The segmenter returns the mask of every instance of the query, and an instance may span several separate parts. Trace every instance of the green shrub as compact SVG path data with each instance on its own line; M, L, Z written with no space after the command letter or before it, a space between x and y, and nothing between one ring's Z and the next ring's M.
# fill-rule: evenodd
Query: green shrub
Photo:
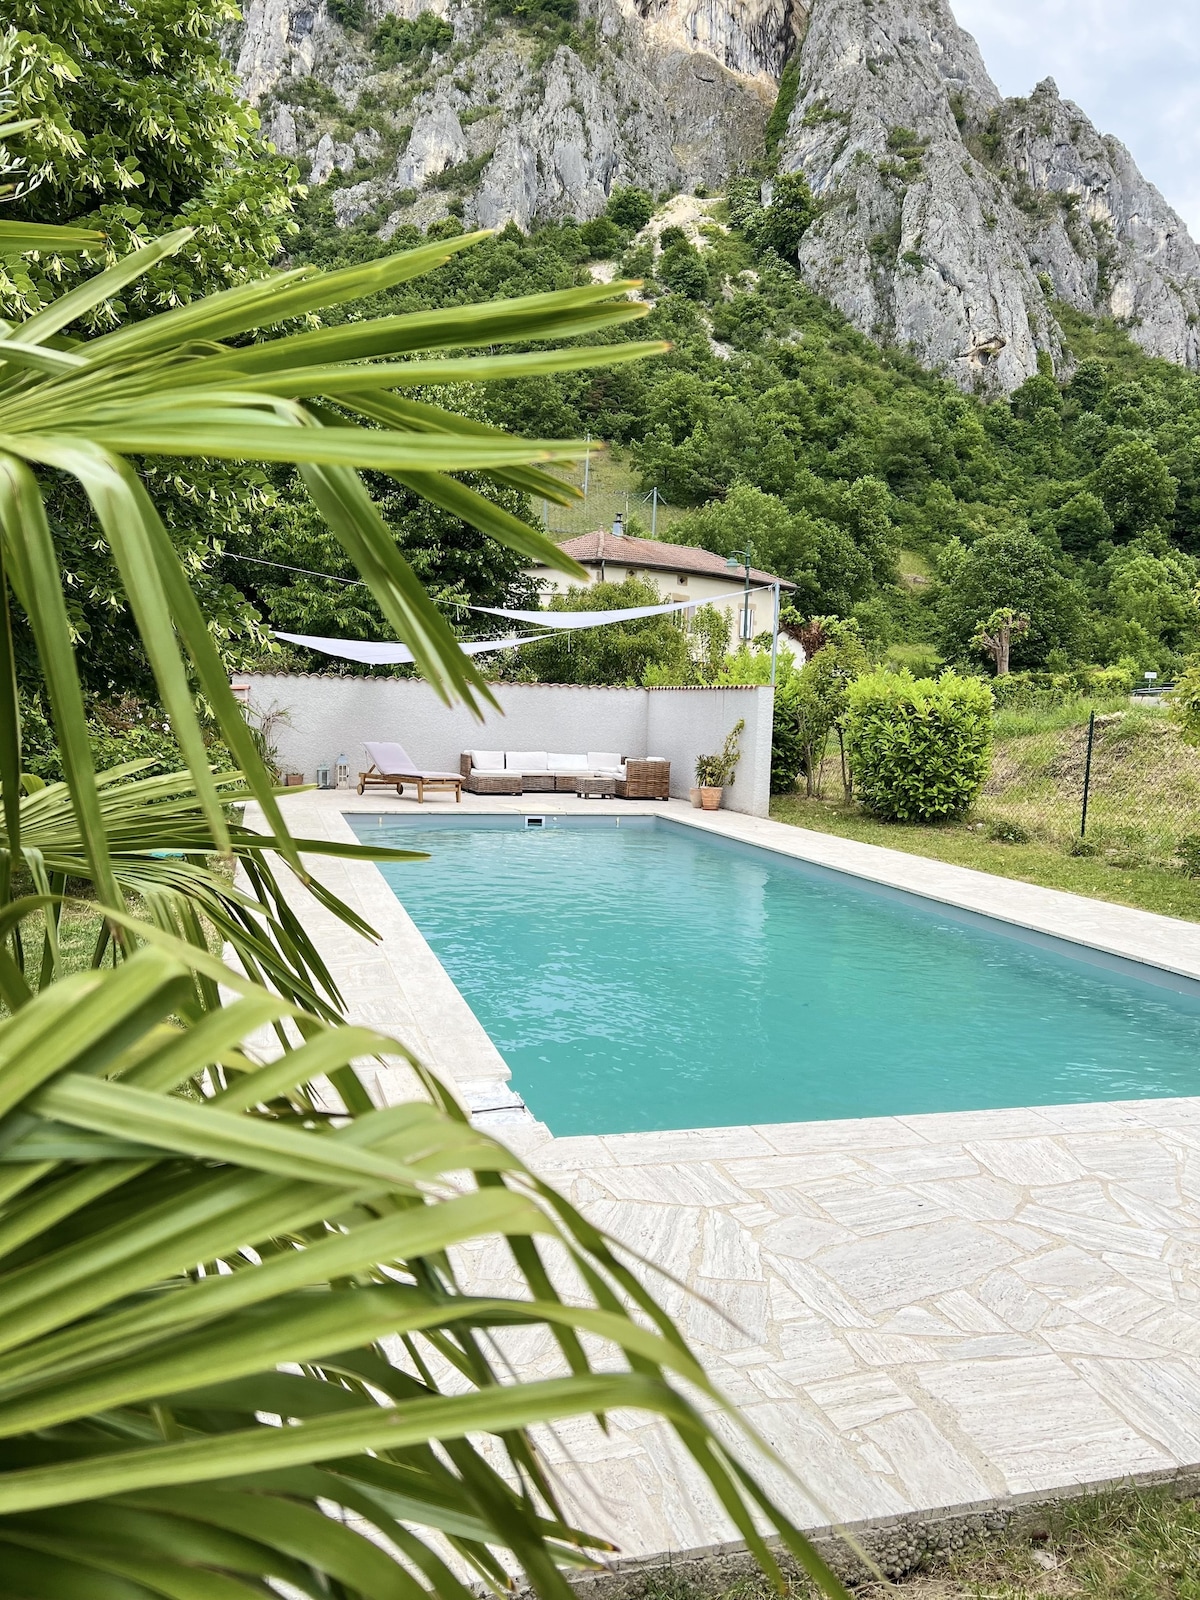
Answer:
M580 239L592 258L610 259L622 245L622 232L608 217L602 216L585 222L579 230Z
M1179 840L1176 849L1182 872L1188 877L1200 877L1200 834L1187 834Z
M672 290L693 300L702 300L709 285L707 269L698 252L687 242L673 244L662 252L655 275Z
M329 10L334 19L343 27L361 31L366 26L368 15L365 0L330 0Z
M98 771L106 771L132 761L152 762L149 772L181 771L185 768L184 760L162 712L127 695L118 701L93 700L87 706L87 725L93 760ZM64 774L54 730L40 695L35 695L22 702L23 770L50 783L61 780ZM210 758L214 767L230 771L235 764L224 744L216 737L210 739Z
M772 162L776 158L779 146L787 130L798 96L800 84L800 63L798 57L793 57L786 64L781 75L777 98L766 126L764 140L766 155Z
M576 0L496 0L492 8L497 15L508 16L525 25L545 27L557 21L574 22L577 14Z
M845 737L857 793L866 808L886 821L935 822L962 817L977 799L989 770L992 735L992 696L985 682L948 673L937 679L914 680L910 675L878 672L864 676L848 686Z
M758 230L758 239L788 261L794 259L804 234L816 216L817 207L808 184L801 173L786 173L774 181L771 203L764 210ZM896 247L898 251L899 240L897 236Z
M1000 842L1016 844L1024 844L1030 842L1031 834L1022 824L1011 819L1004 819L993 822L987 830L989 839Z
M619 228L636 233L648 223L653 213L653 200L646 190L635 187L615 187L610 195L606 207L606 216Z
M774 706L771 765L771 794L786 794L794 792L805 761L805 743L802 725L797 712L794 693L784 694L777 689Z
M453 42L453 27L432 11L423 11L414 19L402 18L390 13L380 24L372 37L372 50L378 66L385 70L401 65L409 65L430 53L444 54Z

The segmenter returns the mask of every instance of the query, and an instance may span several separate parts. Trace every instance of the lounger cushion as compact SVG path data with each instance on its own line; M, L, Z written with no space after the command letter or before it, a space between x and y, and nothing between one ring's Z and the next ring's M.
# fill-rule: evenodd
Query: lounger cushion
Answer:
M505 770L526 773L546 772L548 770L547 751L508 751L505 757Z
M428 780L448 780L461 781L461 774L421 768L415 764L402 746L393 742L365 742L364 749L379 775L390 776L419 777Z
M473 769L485 772L503 772L505 768L505 753L501 750L471 750L470 755Z
M379 772L385 774L416 774L421 770L413 761L404 748L396 742L376 741L363 744L368 757L372 761Z
M587 757L583 754L569 754L558 752L548 752L547 759L549 769L555 773L572 774L586 774L589 770Z
M606 774L622 769L622 758L620 753L589 751L586 758L588 770L598 774Z

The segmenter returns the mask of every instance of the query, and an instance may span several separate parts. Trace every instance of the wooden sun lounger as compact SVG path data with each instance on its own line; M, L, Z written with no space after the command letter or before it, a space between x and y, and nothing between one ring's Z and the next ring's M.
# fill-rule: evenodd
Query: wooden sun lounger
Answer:
M418 767L399 744L383 742L369 742L363 745L372 764L370 769L359 773L358 792L361 796L368 787L394 787L398 795L402 796L404 785L408 784L416 786L418 802L423 804L426 788L432 792L453 790L456 802L461 804L462 774L432 771Z

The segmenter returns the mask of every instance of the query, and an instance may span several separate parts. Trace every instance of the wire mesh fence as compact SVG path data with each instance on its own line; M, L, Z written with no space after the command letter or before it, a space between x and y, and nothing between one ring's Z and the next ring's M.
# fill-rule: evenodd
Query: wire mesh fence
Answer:
M644 537L658 538L671 511L660 497L656 488L646 493L628 490L589 489L584 499L568 506L558 505L548 500L537 501L534 508L547 530L554 534L569 536L611 527L619 514L625 528Z
M1118 709L1093 707L1042 719L1000 716L990 776L974 815L995 837L1038 840L1078 855L1104 855L1130 865L1177 865L1191 855L1188 841L1200 834L1200 751L1184 743L1174 722L1162 707L1134 705Z
M1030 712L999 711L989 775L980 798L961 826L1013 844L1035 843L1071 854L1103 857L1118 866L1159 866L1200 874L1200 750L1185 743L1165 706L1107 702L1089 705L1085 702ZM844 805L853 789L836 736L832 734L813 776L813 796Z

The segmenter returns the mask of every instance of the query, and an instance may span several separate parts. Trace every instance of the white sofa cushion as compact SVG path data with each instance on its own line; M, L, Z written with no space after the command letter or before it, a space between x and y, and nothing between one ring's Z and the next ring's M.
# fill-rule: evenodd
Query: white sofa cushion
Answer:
M525 773L548 772L547 755L546 751L508 751L505 756L505 770Z
M472 766L476 770L490 772L503 772L505 768L505 755L503 751L495 750L473 750L469 752Z
M588 770L601 774L608 774L614 771L622 771L622 758L620 753L589 751L586 758Z
M558 752L548 752L547 757L548 769L556 773L569 774L585 774L589 771L588 760L584 754L570 754Z

